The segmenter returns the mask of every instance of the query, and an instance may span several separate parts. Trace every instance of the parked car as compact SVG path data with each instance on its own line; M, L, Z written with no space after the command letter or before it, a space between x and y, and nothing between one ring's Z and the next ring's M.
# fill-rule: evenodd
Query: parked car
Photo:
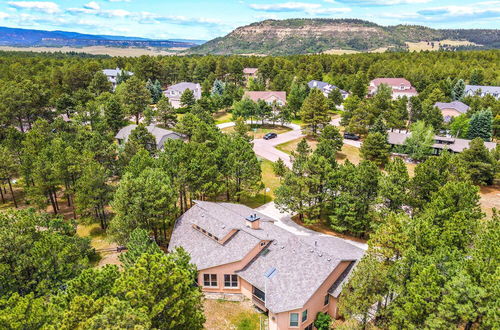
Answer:
M267 133L263 138L265 140L267 140L272 139L277 137L277 134L272 132L271 133Z
M344 139L355 140L356 140L356 141L360 139L360 137L355 134L351 133L344 133Z

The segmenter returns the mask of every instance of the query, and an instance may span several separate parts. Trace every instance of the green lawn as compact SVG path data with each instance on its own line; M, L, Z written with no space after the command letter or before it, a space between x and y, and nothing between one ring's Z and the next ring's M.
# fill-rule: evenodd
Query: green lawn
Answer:
M261 159L262 180L264 187L259 193L254 196L242 196L241 203L246 205L252 208L255 208L272 201L274 198L274 193L276 189L280 186L280 181L278 177L274 174L271 161L265 159ZM270 192L265 192L265 187L270 189Z
M230 122L232 121L232 114L224 111L220 111L222 112L218 112L213 115L215 122L215 124L220 124Z
M339 163L344 163L347 158L351 163L357 164L361 161L359 148L344 144L340 152L337 153L336 158ZM286 153L289 154L296 150L297 146L301 139L296 139L276 146L277 149ZM317 141L311 138L307 138L307 141L312 150L316 150Z
M289 128L284 126L280 126L264 125L265 126L253 124L255 125L251 125L251 130L247 133L251 136L256 139L262 138L262 137L268 133L273 132L279 134L285 133L292 130ZM222 129L222 132L226 133L230 133L234 132L234 127L230 127Z

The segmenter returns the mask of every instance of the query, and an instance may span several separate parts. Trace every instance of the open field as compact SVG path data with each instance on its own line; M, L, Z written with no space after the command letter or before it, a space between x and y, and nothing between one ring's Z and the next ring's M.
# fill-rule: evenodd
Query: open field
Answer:
M36 52L61 52L66 53L71 52L86 53L94 55L107 55L111 56L134 57L138 57L144 55L149 55L153 56L158 55L175 55L180 53L178 48L160 50L155 48L130 48L108 47L102 46L80 47L19 47L1 46L0 51L13 51Z
M324 51L323 54L339 55L350 54L354 54L361 53L360 51L344 49L329 49L331 50ZM374 49L367 51L370 53L381 53L385 52L388 48L389 47L382 47Z
M472 42L468 41L449 40L447 39L448 40L435 41L425 42L427 41L415 42L406 42L406 44L409 48L409 51L418 51L435 50L439 50L439 46L441 45L456 46L467 46L471 45L476 46L481 46Z
M265 315L257 312L248 299L242 302L238 302L206 299L204 303L204 309L206 318L205 329L214 330L260 330L260 318L266 317Z

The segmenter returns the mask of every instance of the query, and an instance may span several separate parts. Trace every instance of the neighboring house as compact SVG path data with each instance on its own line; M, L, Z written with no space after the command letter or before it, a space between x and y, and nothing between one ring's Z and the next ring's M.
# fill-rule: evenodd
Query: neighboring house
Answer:
M322 234L300 235L286 230L275 224L276 220L257 212L249 207L237 204L196 201L194 206L180 217L175 224L169 246L169 251L182 246L191 256L191 260L198 268L198 284L206 295L216 297L222 295L247 297L261 310L268 312L269 318L269 329L313 329L313 323L318 312L327 312L333 317L338 317L337 306L342 286L356 263L364 255L364 250L339 238Z
M466 85L465 92L465 96L471 96L478 95L482 97L483 97L487 95L491 95L497 99L497 100L500 99L500 86L488 86L470 85Z
M156 146L155 147L159 150L163 149L165 141L168 139L183 139L183 136L181 134L165 129L158 127L154 125L146 126L148 132L152 134L155 138L156 142ZM117 140L118 144L122 145L126 143L131 133L138 125L129 125L123 128L116 134L115 139Z
M130 76L134 75L134 73L127 71L122 70L118 68L114 69L105 69L101 71L104 73L113 86L113 90L115 90L118 84L117 79L119 75L125 75L123 74Z
M257 102L260 100L264 100L267 104L272 105L276 100L276 104L281 107L282 106L286 105L286 92L282 91L246 91L243 96L243 98L248 98L255 102Z
M436 135L434 138L434 143L432 147L434 155L439 155L443 150L447 150L454 153L459 153L469 148L470 140L450 137L438 136ZM392 147L404 145L405 140L411 135L411 133L394 131L388 133L388 142ZM489 150L495 149L497 144L494 142L485 142L485 147Z
M450 122L451 118L456 117L462 114L464 114L469 110L469 106L459 101L452 101L454 102L446 103L440 102L436 102L434 106L440 109L443 116L445 122Z
M382 84L385 84L392 88L392 98L395 99L405 96L410 97L419 95L418 93L414 87L413 87L409 81L403 78L376 78L370 82L368 89L368 96L370 97L376 94L379 86Z
M343 99L346 99L349 95L349 93L335 86L321 81L313 80L308 83L309 88L311 89L315 88L320 89L323 93L325 97L329 97L328 96L334 89L338 89L339 90L341 94Z
M251 78L255 79L256 77L257 79L258 72L258 68L244 68L243 70L243 74L244 78L248 81Z
M192 90L194 95L195 100L201 99L202 91L201 85L197 83L186 82L182 82L171 86L165 91L164 90L164 95L169 98L171 105L175 108L181 108L181 97L184 92L188 89Z

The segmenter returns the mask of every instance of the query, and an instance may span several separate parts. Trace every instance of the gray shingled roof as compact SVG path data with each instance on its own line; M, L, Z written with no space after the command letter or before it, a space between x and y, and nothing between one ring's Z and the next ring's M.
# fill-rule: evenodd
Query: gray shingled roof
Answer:
M243 205L225 203L197 202L194 206L176 221L170 244L169 250L182 245L191 255L192 261L200 270L241 260L258 244L265 239L271 241L265 253L263 251L243 269L237 272L239 276L266 293L266 307L276 313L302 307L343 260L359 260L363 254L363 250L341 239L320 234L308 236L298 236L275 225L273 219ZM229 228L239 230L223 245L208 237L192 227L194 223L205 229L215 227L214 231L219 231L219 235L223 235ZM255 213L261 218L260 229L254 230L247 227L245 217ZM272 268L276 268L276 274L269 279L263 275Z
M341 89L334 85L332 85L322 81L312 80L308 83L309 88L311 89L316 88L320 89L323 93L327 93L328 94L334 89L339 89L341 93L341 94L345 95L349 93Z
M160 149L162 148L164 144L166 139L182 139L183 137L181 134L165 129L158 127L154 125L150 125L145 127L155 138L157 144L157 148ZM116 135L115 138L119 140L123 140L126 142L131 133L138 125L133 124L122 128Z
M163 93L168 97L172 97L169 95L170 91L176 91L182 94L185 90L190 89L193 91L195 99L197 100L201 98L201 92L202 94L201 85L197 83L186 82L182 82L177 84L169 86L167 90ZM173 98L177 98L176 96Z
M481 90L481 92L488 94L496 95L498 97L500 94L500 86L490 86L472 85L466 85L465 92L474 94L478 91Z
M470 140L457 138L443 137L437 135L433 138L437 141L434 145L433 143L433 148L440 149L447 149L457 153L469 148ZM388 143L392 145L403 145L405 141L412 133L394 132L388 132ZM486 148L489 150L495 149L497 144L494 142L484 142ZM445 141L449 143L439 143L439 141Z
M469 110L469 106L459 101L454 101L452 102L447 103L441 102L437 102L435 103L435 107L437 107L441 110L448 109L454 109L463 114L467 112Z

